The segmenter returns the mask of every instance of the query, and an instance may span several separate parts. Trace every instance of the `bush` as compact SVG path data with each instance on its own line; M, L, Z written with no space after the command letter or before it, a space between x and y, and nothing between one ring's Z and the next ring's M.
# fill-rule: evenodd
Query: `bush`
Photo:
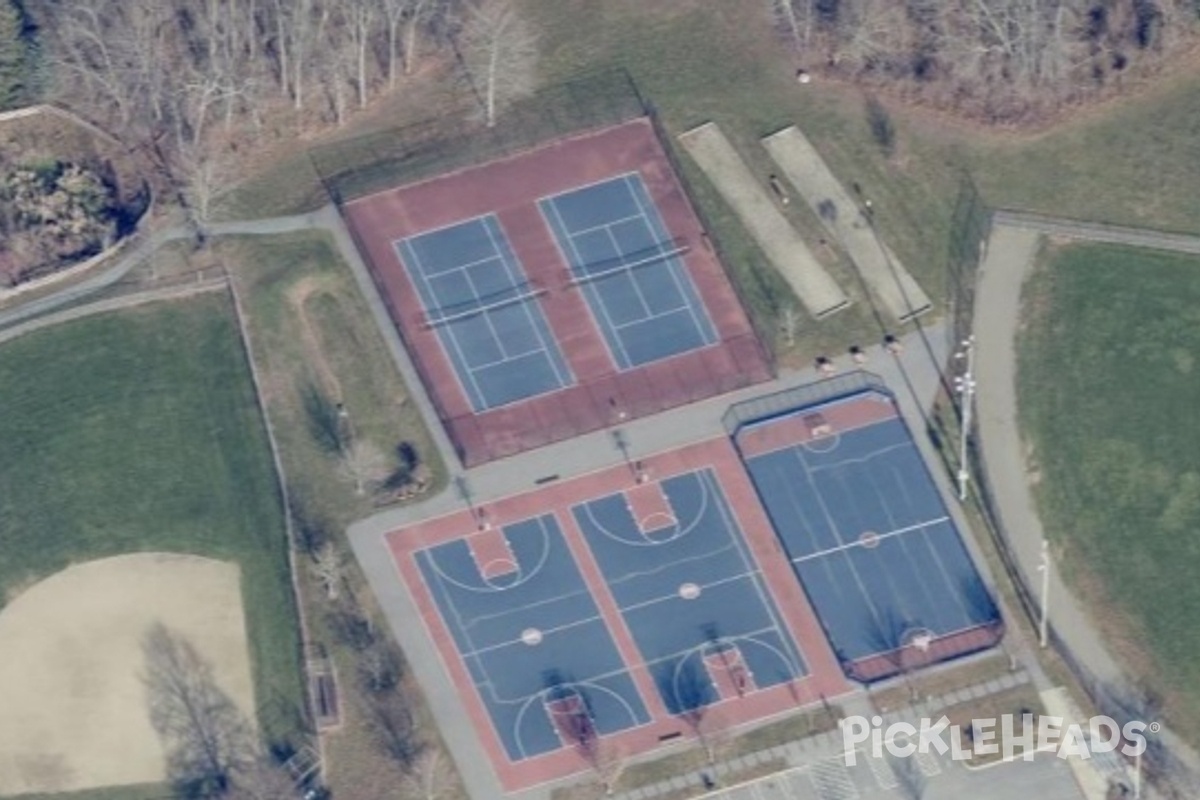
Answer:
M0 264L4 264L12 282L19 283L63 265L87 258L112 245L118 237L119 202L115 185L108 177L78 164L54 160L14 166L0 172Z

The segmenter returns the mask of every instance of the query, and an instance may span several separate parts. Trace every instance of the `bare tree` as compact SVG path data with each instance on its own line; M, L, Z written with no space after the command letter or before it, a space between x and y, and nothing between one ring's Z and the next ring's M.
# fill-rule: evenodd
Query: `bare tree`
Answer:
M224 143L212 138L205 140L195 139L181 141L174 151L175 156L169 168L177 183L187 211L198 229L203 230L211 220L215 200L224 191L230 188L236 176L231 153Z
M802 33L800 20L793 0L769 0L773 11L776 16L782 23L789 36L792 46L796 48L807 44L807 35Z
M375 743L381 752L397 764L403 772L407 773L424 750L408 700L401 692L391 692L372 699L366 711L372 724Z
M461 47L464 61L479 94L486 124L490 127L495 124L498 111L513 101L532 92L536 82L537 48L536 37L525 21L520 17L513 0L485 0L482 4L472 10L462 37Z
M330 542L326 541L313 553L313 560L310 566L313 575L325 590L327 599L333 601L337 601L344 576L345 559L341 551Z
M378 694L395 690L399 684L403 674L403 662L397 651L385 640L377 640L362 650L358 658L358 666L360 678L365 689L372 694Z
M296 784L285 767L266 755L261 756L233 772L232 789L229 794L230 800L299 800L300 793Z
M717 698L706 669L697 659L689 659L680 664L675 677L674 688L678 705L681 710L680 716L689 726L709 765L714 767L725 754L731 742L730 727L727 720L713 704Z
M167 773L179 794L191 798L219 797L230 791L235 772L249 766L258 755L258 747L249 724L228 695L216 685L210 664L200 656L189 642L159 623L144 636L142 644L145 663L143 676L152 725L162 741L167 757Z
M340 455L339 473L346 479L354 484L356 494L364 495L376 488L387 479L392 469L384 452L370 441L363 439L356 439L343 449Z
M627 764L627 759L622 751L610 740L602 738L596 727L594 718L585 696L565 687L569 685L556 676L552 681L551 693L564 692L559 712L555 716L555 724L561 737L590 767L593 777L607 795L612 794Z
M368 55L376 21L377 11L374 0L350 0L343 5L345 34L353 66L354 80L359 108L363 108L367 105L368 95Z
M440 750L430 747L422 751L412 762L402 782L404 795L413 800L441 800L451 792L455 785L455 774L450 764Z

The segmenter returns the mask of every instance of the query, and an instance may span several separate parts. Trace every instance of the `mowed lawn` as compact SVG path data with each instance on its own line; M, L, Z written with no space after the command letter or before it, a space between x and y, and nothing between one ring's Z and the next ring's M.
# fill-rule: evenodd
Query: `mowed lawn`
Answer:
M1200 741L1200 613L1200 510L1200 363L1200 258L1101 245L1075 245L1053 249L1025 293L1027 321L1020 344L1019 399L1023 430L1034 447L1038 499L1047 531L1064 549L1067 574L1095 611L1095 617L1115 645L1167 700L1168 715L1195 741Z
M73 563L135 551L171 551L239 562L262 729L275 741L298 733L303 689L299 669L297 624L290 589L282 508L263 425L228 297L222 293L102 315L31 333L0 347L0 606L25 587Z

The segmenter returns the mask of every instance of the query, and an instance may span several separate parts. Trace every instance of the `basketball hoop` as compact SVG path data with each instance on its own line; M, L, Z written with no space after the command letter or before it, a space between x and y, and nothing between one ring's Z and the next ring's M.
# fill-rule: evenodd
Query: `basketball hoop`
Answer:
M911 647L921 653L927 653L930 649L936 637L931 630L919 628L911 631L904 636L904 646Z
M833 434L833 428L822 414L818 412L806 415L803 421L808 430L810 438L815 439Z

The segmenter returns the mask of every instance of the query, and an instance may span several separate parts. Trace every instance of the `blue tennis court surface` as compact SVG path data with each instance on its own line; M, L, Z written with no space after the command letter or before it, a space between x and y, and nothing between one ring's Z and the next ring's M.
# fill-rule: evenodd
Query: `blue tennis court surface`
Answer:
M539 205L602 332L619 370L624 370L712 344L717 341L715 330L681 257L682 251L674 244L638 173L632 173L539 200Z
M671 515L655 514L652 530L643 530L623 492L576 505L573 511L669 712L679 714L719 701L717 685L731 684L739 693L781 684L806 675L803 661L766 588L752 556L711 470L703 470L667 478L660 485ZM742 670L736 680L717 673L735 667Z
M744 459L750 475L798 576L843 664L895 651L927 633L938 638L990 625L999 619L998 610L987 591L903 421L891 418ZM791 414L811 414L811 406ZM761 424L769 426L784 418L778 418Z
M519 568L502 579L482 580L467 540L460 539L417 552L416 560L510 759L515 761L556 750L564 745L556 731L549 706L569 696L582 704L597 732L605 735L649 722L649 715L552 514L503 527L503 534Z
M400 240L396 245L401 260L420 297L428 325L434 327L474 411L479 412L571 385L574 381L538 302L539 292L529 282L494 214Z

